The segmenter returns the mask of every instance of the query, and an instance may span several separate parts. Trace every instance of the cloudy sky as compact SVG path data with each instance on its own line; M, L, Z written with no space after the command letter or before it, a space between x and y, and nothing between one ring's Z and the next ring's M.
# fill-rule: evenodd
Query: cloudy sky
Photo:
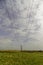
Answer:
M43 50L43 0L0 0L0 47L1 51L3 49L7 50L5 49L20 49L21 44L23 47L23 49L28 50Z

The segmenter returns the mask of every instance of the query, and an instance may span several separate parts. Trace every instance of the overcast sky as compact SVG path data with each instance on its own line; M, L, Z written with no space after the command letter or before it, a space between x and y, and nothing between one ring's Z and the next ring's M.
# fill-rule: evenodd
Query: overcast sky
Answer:
M9 49L20 49L21 44L23 47L23 49L28 50L43 50L43 0L0 0L0 49L6 49L4 50Z

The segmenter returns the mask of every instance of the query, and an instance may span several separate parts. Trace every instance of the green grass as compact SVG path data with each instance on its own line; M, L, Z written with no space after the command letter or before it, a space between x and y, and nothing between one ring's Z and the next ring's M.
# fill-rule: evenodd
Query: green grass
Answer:
M19 52L0 52L0 65L43 65L43 52L21 52L17 51Z

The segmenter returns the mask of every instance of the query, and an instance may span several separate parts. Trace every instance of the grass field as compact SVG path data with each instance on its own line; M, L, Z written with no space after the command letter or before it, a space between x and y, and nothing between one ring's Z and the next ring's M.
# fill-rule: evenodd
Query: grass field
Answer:
M43 52L0 52L0 65L43 65Z

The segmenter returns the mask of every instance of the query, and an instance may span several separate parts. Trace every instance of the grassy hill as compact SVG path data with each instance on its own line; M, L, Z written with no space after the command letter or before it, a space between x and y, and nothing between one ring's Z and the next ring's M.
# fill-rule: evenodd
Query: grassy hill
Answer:
M9 51L0 51L0 65L43 65L43 52L26 52L14 51L13 52Z

